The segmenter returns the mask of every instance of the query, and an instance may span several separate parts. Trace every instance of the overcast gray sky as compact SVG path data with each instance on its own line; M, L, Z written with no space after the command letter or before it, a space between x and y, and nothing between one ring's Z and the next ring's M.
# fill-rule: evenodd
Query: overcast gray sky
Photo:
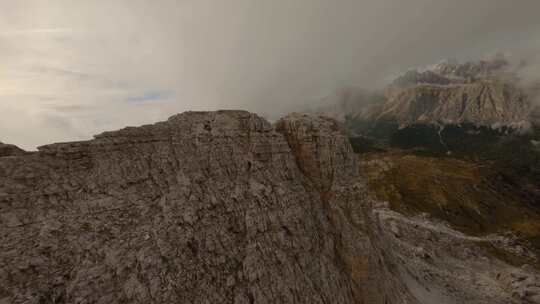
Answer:
M380 85L395 73L416 66L430 64L446 58L469 59L498 51L535 53L540 47L540 0L187 0L0 0L0 141L16 144L29 150L46 143L86 139L102 131L157 121L184 110L212 110L226 108L241 108L269 115L286 112L296 105L318 99L343 86L371 87Z

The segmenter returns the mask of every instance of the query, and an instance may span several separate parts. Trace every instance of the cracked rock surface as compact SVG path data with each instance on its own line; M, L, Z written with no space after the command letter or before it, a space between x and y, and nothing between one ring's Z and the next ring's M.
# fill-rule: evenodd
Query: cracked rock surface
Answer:
M365 183L359 172L359 162L339 124L332 120L314 115L291 114L273 125L256 115L243 111L218 111L214 112L188 112L174 116L165 122L100 134L90 141L47 145L32 153L0 155L0 303L363 303L376 304L435 303L539 303L537 274L534 269L514 267L476 250L484 240L463 235L442 224L402 215L369 198Z
M166 122L100 134L92 141L49 145L30 155L0 158L0 303L352 303L358 295L340 254L343 246L328 210L332 203L302 171L285 135L276 131L271 124L256 115L242 111L221 111L217 112L188 112L172 117ZM325 155L311 160L310 166L326 174L316 176L329 192L336 183L333 201L356 202L354 186L333 171L344 170L354 177L358 168L329 167L328 159L354 161L345 137L323 124L318 128L318 118L312 118L311 124L302 136L321 139L319 143L339 142L342 146L322 147Z

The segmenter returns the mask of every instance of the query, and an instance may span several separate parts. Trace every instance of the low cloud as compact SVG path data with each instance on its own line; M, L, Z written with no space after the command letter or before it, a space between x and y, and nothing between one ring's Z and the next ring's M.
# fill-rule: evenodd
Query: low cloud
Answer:
M140 94L132 96L127 97L124 101L131 102L139 103L148 102L153 102L166 100L170 98L174 95L173 93L168 91L163 91L153 90L151 91L147 91L143 92Z
M102 131L157 121L184 110L212 110L224 108L241 108L275 116L320 98L341 87L354 86L372 88L384 85L390 75L447 58L467 60L495 51L536 53L540 48L536 38L540 36L540 1L522 0L518 4L505 0L457 0L453 1L403 0L287 0L265 1L241 0L162 0L158 1L126 0L73 1L69 0L20 0L0 2L0 112L0 140L20 145L28 149L51 142L86 139ZM532 67L524 73L532 78L539 73Z

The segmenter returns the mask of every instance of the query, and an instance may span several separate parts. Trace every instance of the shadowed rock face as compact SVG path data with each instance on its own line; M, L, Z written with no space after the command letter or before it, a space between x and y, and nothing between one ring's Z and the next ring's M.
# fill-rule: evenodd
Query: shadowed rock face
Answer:
M90 141L43 146L36 153L0 158L0 303L368 303L372 304L439 303L523 303L521 299L534 300L534 270L517 270L492 256L482 256L475 245L480 239L466 237L443 225L399 214L369 198L356 156L336 121L312 115L292 114L272 125L257 115L242 111L186 112L156 124L104 133ZM480 278L474 270L486 269L492 269Z
M358 167L357 157L353 153L347 137L343 136L336 136L336 134L344 134L345 132L341 125L333 119L306 114L292 114L276 122L276 130L284 135L294 154L299 167L306 177L311 180L322 193L327 193L332 190L336 183L348 183L358 179L358 171L353 169Z
M0 157L13 156L22 155L26 153L25 151L21 149L16 146L2 143L1 141L0 143Z

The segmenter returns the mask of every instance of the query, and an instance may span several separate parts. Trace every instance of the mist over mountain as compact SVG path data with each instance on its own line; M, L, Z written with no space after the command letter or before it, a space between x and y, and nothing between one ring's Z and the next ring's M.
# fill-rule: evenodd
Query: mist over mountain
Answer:
M370 90L379 89L412 67L422 67L445 58L456 58L461 62L473 60L486 53L502 51L524 58L537 58L540 32L537 13L540 3L535 0L522 0L518 5L506 0L449 1L345 0L282 0L257 3L247 0L216 1L212 0L157 1L126 0L68 1L21 0L0 2L0 112L4 114L0 124L0 139L31 150L46 143L90 139L93 135L107 130L153 122L187 110L245 109L277 118L306 104L313 103L337 89L356 86ZM539 74L531 68L527 73L532 77Z
M527 130L536 119L539 82L524 75L523 71L531 67L526 61L513 62L501 53L481 60L460 63L454 60L448 60L420 69L413 69L399 76L383 89L374 90L367 94L365 90L351 88L340 90L324 100L325 106L317 108L318 112L327 114L344 121L348 118L375 122L379 121L394 122L401 127L419 123L428 124L454 124L469 123L474 125L497 128L506 126L514 129Z
M7 0L0 4L0 304L212 304L540 304L540 35L540 0L473 0L273 0L91 0Z

